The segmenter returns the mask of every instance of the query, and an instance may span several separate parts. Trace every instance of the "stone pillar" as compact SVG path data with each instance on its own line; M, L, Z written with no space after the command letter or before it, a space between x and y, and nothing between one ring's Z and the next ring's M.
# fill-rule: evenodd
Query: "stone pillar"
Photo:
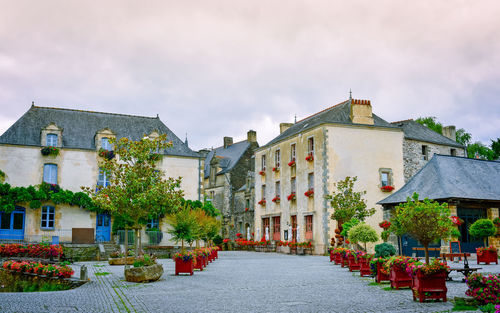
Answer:
M491 246L500 247L500 228L498 228L498 231L496 235L488 238L489 240L489 245ZM487 210L487 214L488 218L492 220L498 217L499 217L499 208L490 208Z

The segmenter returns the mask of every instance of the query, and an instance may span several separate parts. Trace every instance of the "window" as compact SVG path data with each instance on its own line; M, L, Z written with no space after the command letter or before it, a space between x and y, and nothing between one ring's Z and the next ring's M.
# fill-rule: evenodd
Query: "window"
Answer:
M314 173L309 173L308 176L308 190L314 190Z
M422 160L428 160L428 146L424 145L422 145Z
M99 172L97 185L100 186L106 187L110 185L110 176L108 172L101 168L100 170L99 168Z
M46 139L46 146L51 146L55 147L57 146L58 136L57 134L47 134Z
M280 159L281 161L280 155L280 151L278 148L275 152L275 167L278 168L280 167Z
M249 209L250 207L250 199L246 199L246 207L244 208Z
M265 199L266 193L266 185L262 185L261 194L261 199Z
M105 150L111 151L112 149L111 145L109 141L109 138L105 137L104 136L101 140L101 148Z
M308 138L308 155L314 155L314 139L315 138L312 137Z
M57 165L55 164L44 164L43 181L50 184L57 184Z
M54 229L55 213L55 208L51 206L44 206L42 207L41 220L41 228L50 229Z
M276 241L278 241L281 239L280 234L280 217L278 216L274 217L273 218L273 232L272 239Z
M296 159L296 144L294 143L295 144L291 144L290 151L290 161L295 161Z
M1 213L0 229L10 229L11 227L11 213L5 213L3 212Z
M456 149L451 148L450 151L450 155L452 156L456 156L457 155L456 150Z
M308 240L312 240L313 238L313 216L311 215L307 215L309 216L305 216L305 239Z
M265 238L266 230L269 232L272 230L269 229L270 223L270 219L268 218L262 218L263 226L263 238Z
M275 195L276 197L280 197L281 193L280 192L280 181L278 181L276 182L275 191Z
M262 155L261 160L262 161L261 168L262 171L265 171L266 167L266 156L264 155Z
M391 186L393 186L392 176L392 170L387 168L381 168L383 169L379 169L380 181L380 187Z
M147 224L147 229L154 229L159 230L159 219L157 218L153 218L155 219L150 219Z
M291 193L296 193L296 179L297 178L293 177L291 179Z

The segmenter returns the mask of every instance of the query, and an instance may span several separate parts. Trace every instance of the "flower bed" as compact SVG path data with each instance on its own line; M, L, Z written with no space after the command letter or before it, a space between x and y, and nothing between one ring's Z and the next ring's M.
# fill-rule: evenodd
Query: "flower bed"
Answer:
M5 261L2 267L5 269L20 273L31 273L39 275L44 275L48 277L68 278L72 276L74 272L72 268L66 265L55 265L51 264L45 265L41 263L37 262L33 262L21 261L22 262L14 261Z
M28 257L41 258L60 257L64 254L61 245L52 245L45 243L41 243L39 244L0 244L0 256L5 257Z
M500 304L500 274L489 274L476 273L469 275L466 279L467 285L469 289L466 291L466 295L473 297L477 301L482 304Z

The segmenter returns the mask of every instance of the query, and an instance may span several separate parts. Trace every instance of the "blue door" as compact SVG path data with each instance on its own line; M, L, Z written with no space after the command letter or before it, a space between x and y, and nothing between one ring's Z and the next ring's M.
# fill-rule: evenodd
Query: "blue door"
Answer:
M25 209L20 207L16 207L16 209L10 213L0 212L0 240L11 240L20 241L24 240L24 235L25 213Z
M483 239L473 237L469 234L468 230L470 226L477 220L482 218L486 218L487 214L485 209L467 208L460 208L460 206L457 210L457 216L465 221L459 228L461 235L460 240L461 248L461 252L476 253L476 248L481 247L484 245Z
M417 257L421 257L425 256L425 251L413 250L413 248L423 248L423 246L419 244L419 242L410 236L408 235L403 235L401 238L401 246L402 244L401 250L403 255L408 256L412 256L414 252ZM429 252L429 256L432 257L439 257L440 253L439 251L431 250ZM441 246L440 241L438 242L429 244L429 248L438 248Z
M110 240L111 228L110 215L108 214L98 214L97 216L96 229L96 242L109 242Z

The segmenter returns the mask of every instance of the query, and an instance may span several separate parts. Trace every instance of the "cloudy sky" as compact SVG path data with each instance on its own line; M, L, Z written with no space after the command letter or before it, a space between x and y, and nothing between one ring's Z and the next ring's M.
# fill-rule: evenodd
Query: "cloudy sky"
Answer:
M500 7L499 1L297 1L291 0L267 1L48 1L0 0L0 134L29 109L32 100L38 105L150 116L160 115L161 120L181 138L187 133L192 149L220 146L223 136L232 136L237 140L244 139L249 128L257 131L259 143L264 144L279 133L279 122L292 122L295 114L300 119L348 98L348 91L352 88L354 98L371 100L374 112L389 121L435 115L444 125L453 124L472 133L474 139L487 143L500 136Z

